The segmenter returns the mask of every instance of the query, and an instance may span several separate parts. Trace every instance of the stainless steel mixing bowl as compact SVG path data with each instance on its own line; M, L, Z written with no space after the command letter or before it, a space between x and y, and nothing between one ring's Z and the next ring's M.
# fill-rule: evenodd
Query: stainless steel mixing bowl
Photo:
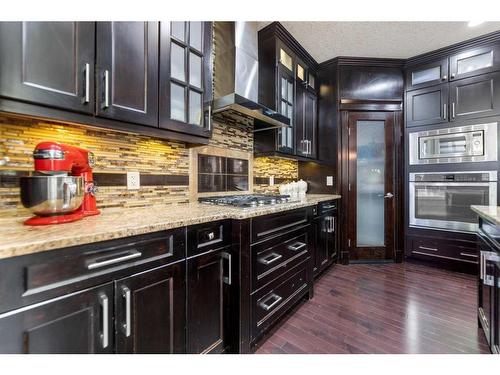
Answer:
M45 216L64 213L68 213L74 211L81 206L84 196L84 187L83 178L79 177L63 175L38 175L20 178L21 201L23 205L34 213L41 216Z

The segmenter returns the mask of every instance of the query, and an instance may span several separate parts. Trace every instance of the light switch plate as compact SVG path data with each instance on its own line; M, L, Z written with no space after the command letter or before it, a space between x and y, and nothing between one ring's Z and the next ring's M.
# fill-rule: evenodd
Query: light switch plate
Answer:
M274 176L270 176L269 179L269 186L274 186L275 182L274 181Z
M127 189L130 190L138 190L140 187L140 173L138 172L127 172Z
M326 179L326 185L329 186L333 186L333 176L327 176Z

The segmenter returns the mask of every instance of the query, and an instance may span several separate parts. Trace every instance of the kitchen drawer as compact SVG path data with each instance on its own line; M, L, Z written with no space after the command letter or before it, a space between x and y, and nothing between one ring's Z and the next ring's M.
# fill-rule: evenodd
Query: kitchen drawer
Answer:
M308 265L309 259L284 274L267 287L263 288L259 291L254 293L251 298L252 302L251 308L252 324L251 328L252 332L252 342L254 342L291 307L303 297L308 292L310 275L309 276L310 268Z
M231 235L230 220L225 220L221 221L215 221L187 227L187 249L188 247L187 255L188 257L203 253L214 249L221 248L230 244L231 242Z
M256 290L265 285L294 266L303 261L309 256L309 242L308 233L304 229L300 229L295 232L280 236L253 246L252 250L253 284L252 290Z
M478 264L478 252L473 243L468 243L450 240L440 239L410 237L409 244L410 256L422 259L431 260L438 260L442 262L451 261L456 261L474 264Z
M84 245L36 254L10 258L0 261L0 312L9 310L58 296L109 281L116 277L122 277L128 274L164 264L168 264L185 258L185 227L171 230Z
M297 209L259 217L252 219L252 243L264 240L264 239L279 235L298 227L307 225L312 212L312 207Z

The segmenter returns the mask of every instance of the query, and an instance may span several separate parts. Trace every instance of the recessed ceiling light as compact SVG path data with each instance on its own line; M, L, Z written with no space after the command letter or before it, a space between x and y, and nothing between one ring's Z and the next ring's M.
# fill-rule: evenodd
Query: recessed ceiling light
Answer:
M479 25L485 22L483 21L469 21L468 23L468 27L474 27Z

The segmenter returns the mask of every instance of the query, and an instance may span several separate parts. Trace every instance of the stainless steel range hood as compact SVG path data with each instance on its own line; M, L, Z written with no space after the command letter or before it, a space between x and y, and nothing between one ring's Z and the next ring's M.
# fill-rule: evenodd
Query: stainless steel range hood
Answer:
M215 36L215 72L213 113L234 112L253 119L254 125L254 131L259 131L290 126L290 119L258 103L258 30L256 22L215 22L214 28Z

